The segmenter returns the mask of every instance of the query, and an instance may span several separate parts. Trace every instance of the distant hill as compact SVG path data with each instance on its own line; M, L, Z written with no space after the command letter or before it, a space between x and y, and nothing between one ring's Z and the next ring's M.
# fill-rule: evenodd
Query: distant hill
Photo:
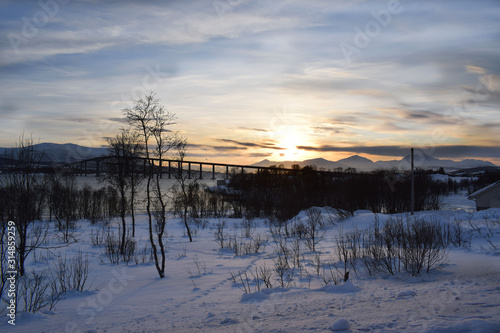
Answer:
M371 171L379 169L391 169L396 168L400 170L409 170L411 167L411 157L408 155L399 160L383 161L374 162L369 159L356 155L336 161L330 161L322 158L300 161L285 161L283 162L271 161L267 159L252 165L259 166L283 165L286 169L292 166L290 165L296 164L302 167L309 165L314 165L320 169L331 170L338 168L354 168L359 171ZM416 149L414 155L414 168L435 169L443 168L449 170L465 169L483 167L497 167L492 162L473 159L467 159L460 161L455 161L435 158L427 154L420 150Z
M348 166L346 167L354 168L361 171L370 170L374 170L378 168L376 163L372 161L369 159L356 155L337 161L337 163L339 163Z
M374 162L369 159L356 155L336 161L330 161L323 158L319 158L300 161L287 161L279 162L266 159L252 165L265 167L275 165L275 166L282 165L286 168L290 168L295 164L301 167L308 165L315 165L317 168L327 170L354 168L359 171L370 171L380 169L390 169L395 168L405 170L410 169L410 156L408 155L399 160L383 161ZM39 152L44 153L42 162L47 163L69 163L102 156L108 153L107 148L96 148L86 147L74 144L68 144L42 143L35 145ZM416 148L414 158L414 164L416 168L433 169L437 169L441 167L448 170L454 170L487 167L498 167L492 163L487 161L472 159L466 159L458 162L450 160L435 158ZM0 160L9 159L13 152L13 148L0 148Z
M107 154L107 148L94 148L81 146L74 144L41 143L34 145L38 152L43 154L42 162L47 163L69 163L82 160L89 159L105 155ZM15 148L0 148L0 158L10 158L13 153L15 157Z

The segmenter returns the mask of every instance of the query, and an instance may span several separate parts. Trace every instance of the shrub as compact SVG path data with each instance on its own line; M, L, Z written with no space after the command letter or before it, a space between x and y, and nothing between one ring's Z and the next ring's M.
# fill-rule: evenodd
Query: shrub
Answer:
M307 214L306 226L304 238L306 246L312 251L315 252L316 250L316 246L320 241L324 239L325 233L323 229L324 225L324 220L321 214L321 210L314 207L307 210L306 214Z
M24 306L23 311L35 313L41 309L47 307L50 303L50 296L48 292L50 284L47 278L46 272L38 272L33 271L20 277L18 281L19 298Z
M401 218L390 218L382 227L377 217L374 224L362 231L355 230L345 234L340 230L337 240L337 252L340 260L344 262L345 272L348 265L355 269L357 260L361 258L363 263L371 275L377 271L381 271L394 274L403 270L414 276L418 276L424 271L428 273L431 269L442 264L446 261L448 244L447 239L447 228L437 221L427 221L423 219L410 218L405 221Z
M90 271L88 255L83 256L82 252L78 252L76 256L68 260L66 257L58 257L58 260L52 268L50 273L52 280L58 282L58 288L55 289L63 293L72 290L80 292L84 291Z

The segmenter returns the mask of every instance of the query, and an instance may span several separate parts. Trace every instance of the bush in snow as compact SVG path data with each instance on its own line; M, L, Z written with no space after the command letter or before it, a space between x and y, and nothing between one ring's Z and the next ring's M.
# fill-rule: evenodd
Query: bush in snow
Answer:
M337 240L337 252L340 260L344 262L345 273L349 264L355 270L357 260L361 259L370 274L379 271L394 274L403 270L416 277L423 272L428 272L433 268L445 262L447 257L448 240L447 228L437 221L427 221L423 219L410 218L405 221L402 217L397 218L390 218L382 227L377 217L373 225L362 231L355 230L344 234L340 228Z
M214 240L219 244L221 248L224 248L225 242L228 237L229 237L224 231L224 230L226 226L226 222L223 220L221 221L219 221L216 225L216 229L214 232Z
M108 228L103 242L104 248L103 254L108 258L111 264L119 264L120 259L127 264L134 259L134 257L136 246L136 241L129 236L131 235L127 235L125 240L123 248L119 237Z
M471 244L472 233L468 230L464 228L464 221L463 221L456 218L448 224L447 229L447 234L448 240L453 246L460 247L470 248Z
M316 250L316 246L320 241L324 239L325 234L324 227L324 220L321 214L322 214L320 209L314 207L306 210L307 217L305 234L304 238L306 246L312 251L315 252Z
M23 305L23 311L35 313L41 309L47 307L50 303L50 298L51 296L48 291L50 291L50 284L47 278L46 272L38 272L33 271L21 277L18 279L18 298L20 301L18 306Z
M68 260L66 257L58 257L57 261L52 268L50 272L51 279L58 285L52 290L64 293L71 290L80 292L84 291L90 271L88 255L83 256L82 252L79 252L76 256Z
M23 309L20 311L34 313L46 308L52 310L65 293L72 290L81 292L87 289L87 279L90 272L88 256L84 256L80 251L76 256L70 259L59 257L55 264L48 270L44 270L40 272L33 271L18 278L18 309Z

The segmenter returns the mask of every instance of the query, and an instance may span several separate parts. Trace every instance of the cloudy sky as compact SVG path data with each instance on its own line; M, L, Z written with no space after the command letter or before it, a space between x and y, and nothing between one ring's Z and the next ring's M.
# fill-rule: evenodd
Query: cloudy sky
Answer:
M356 154L375 160L395 159L406 155L409 147L425 147L427 153L437 158L463 159L468 158L486 159L500 165L500 1L417 1L413 0L357 1L250 0L170 1L43 0L39 1L2 0L0 6L0 146L12 147L23 131L41 142L70 143L97 147L105 144L104 138L115 134L124 125L122 109L152 90L168 110L177 115L178 121L171 129L188 138L190 159L252 164L265 158L273 160L301 160L319 157L336 160Z

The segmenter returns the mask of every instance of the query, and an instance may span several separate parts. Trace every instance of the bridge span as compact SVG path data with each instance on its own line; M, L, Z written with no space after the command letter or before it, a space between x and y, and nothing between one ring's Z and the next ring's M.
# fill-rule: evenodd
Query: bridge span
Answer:
M275 172L293 172L298 170L293 168L273 167L275 166L267 167L259 166L221 163L193 161L170 159L165 159L149 158L150 163L155 165L156 172L160 172L160 175L165 175L170 179L175 172L180 172L187 173L189 179L197 175L199 179L203 179L203 173L211 173L214 180L216 173L224 173L226 179L229 178L230 172L234 172L234 168L242 174L250 171L259 173L265 170ZM65 165L65 167L72 167L75 173L82 175L89 175L94 174L98 177L105 168L106 160L112 160L113 156L103 156L101 157L93 158L71 163ZM147 174L148 159L140 157L133 159L142 160L142 173ZM319 173L333 175L341 172L324 171L320 170L314 170Z

